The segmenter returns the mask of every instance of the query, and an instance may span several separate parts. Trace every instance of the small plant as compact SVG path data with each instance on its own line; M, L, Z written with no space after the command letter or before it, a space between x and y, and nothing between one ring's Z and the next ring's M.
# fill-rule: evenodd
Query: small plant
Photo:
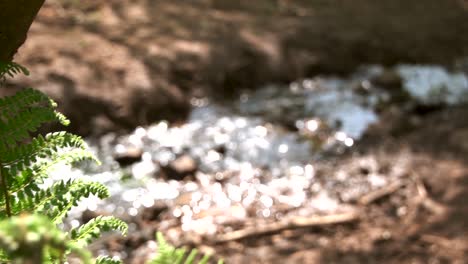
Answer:
M78 136L65 132L56 132L45 135L31 136L42 124L49 122L59 122L64 125L68 125L69 121L65 116L55 110L56 103L40 91L29 88L23 90L12 96L0 99L0 244L0 262L14 261L18 263L62 263L67 259L67 255L74 252L87 264L90 260L89 254L83 249L103 231L118 230L125 234L128 226L120 220L113 217L98 217L79 227L66 232L57 228L69 211L82 199L92 194L102 199L109 196L108 188L98 182L87 182L80 180L59 181L46 188L41 185L55 166L59 164L74 164L85 159L100 163L87 149L86 143ZM0 83L7 77L20 73L29 74L25 68L15 63L0 63ZM99 258L95 263L116 263L108 258Z
M158 251L154 259L149 264L196 264L194 263L202 264L207 264L211 256L207 255L201 256L200 262L195 262L198 255L198 251L196 249L192 249L189 254L186 249L182 248L176 248L168 243L160 232L156 232L156 239L158 246ZM221 264L224 262L220 259L217 264Z

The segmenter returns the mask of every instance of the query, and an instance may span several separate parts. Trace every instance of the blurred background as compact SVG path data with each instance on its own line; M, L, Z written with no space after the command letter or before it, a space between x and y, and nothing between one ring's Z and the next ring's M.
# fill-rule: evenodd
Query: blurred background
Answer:
M121 258L127 263L144 263L155 251L154 232L160 231L175 245L197 248L229 263L462 263L468 254L468 207L465 201L468 194L468 107L468 2L463 0L404 1L400 0L258 0L254 1L204 0L47 0L31 28L28 39L14 59L31 70L31 76L12 79L0 93L10 94L25 86L38 88L54 98L73 124L67 129L84 136L103 162L101 167L85 165L77 169L65 167L53 174L56 179L68 177L91 177L107 184L114 195L104 203L91 199L81 204L69 217L68 225L75 226L97 214L115 214L130 223L130 235L125 238L110 234L92 247L96 253L106 252Z

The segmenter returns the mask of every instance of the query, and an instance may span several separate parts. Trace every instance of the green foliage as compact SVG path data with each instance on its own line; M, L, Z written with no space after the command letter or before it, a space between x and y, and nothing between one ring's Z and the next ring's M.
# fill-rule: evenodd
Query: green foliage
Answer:
M93 238L99 237L101 231L118 230L125 234L127 231L127 225L122 221L111 216L102 217L104 216L98 216L87 223L78 228L71 230L71 237L74 243L82 247L86 246L91 242Z
M5 81L7 76L12 77L16 74L22 73L26 75L29 75L29 71L24 67L16 63L12 62L7 63L3 62L0 62L0 82L4 82Z
M207 264L211 256L207 255L202 256L199 262L196 262L195 259L197 258L198 252L196 249L193 249L188 253L186 249L182 248L176 248L169 244L163 237L162 233L158 232L156 235L156 238L158 246L158 250L157 254L154 259L149 264L196 264L194 263L202 264ZM220 259L217 264L221 264L224 262Z
M109 190L100 183L77 180L60 181L47 188L40 186L58 164L74 164L81 161L88 160L99 162L87 149L87 144L78 136L65 132L50 133L45 136L40 135L33 138L30 133L36 131L42 124L50 122L58 122L64 125L69 125L68 119L56 110L56 103L40 91L29 88L23 90L12 96L0 99L0 220L2 220L0 228L0 260L24 258L39 259L44 263L61 263L69 253L77 253L84 262L89 262L89 254L82 250L103 231L116 230L126 233L127 227L125 223L113 217L98 217L67 234L57 228L72 207L77 205L80 200L94 194L102 199L109 196ZM0 81L17 73L28 73L24 67L14 63L0 63ZM114 259L100 258L97 263L115 263Z
M62 260L67 252L71 252L78 256L82 263L91 263L91 257L89 253L81 248L75 246L67 237L66 233L58 229L47 217L39 215L22 215L6 219L0 222L0 246L3 250L3 255L0 255L0 259L3 263L13 259L20 263L26 263L30 260L34 260L37 263L50 263L52 259Z

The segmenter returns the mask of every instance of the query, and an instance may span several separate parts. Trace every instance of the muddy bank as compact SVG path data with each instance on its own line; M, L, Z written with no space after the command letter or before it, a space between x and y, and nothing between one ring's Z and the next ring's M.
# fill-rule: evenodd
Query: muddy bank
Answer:
M372 1L368 0L350 1L236 1L155 1L145 0L81 1L78 5L73 1L50 0L44 6L32 28L26 45L21 48L16 60L31 69L32 77L16 79L3 93L9 93L24 85L29 85L45 91L58 100L63 112L71 118L73 131L86 135L131 128L163 119L174 121L185 119L190 109L190 97L210 95L225 97L243 88L255 88L270 82L286 82L323 72L346 73L358 65L368 63L390 64L408 62L452 64L456 58L468 55L468 24L468 12L466 1L445 0L417 1Z

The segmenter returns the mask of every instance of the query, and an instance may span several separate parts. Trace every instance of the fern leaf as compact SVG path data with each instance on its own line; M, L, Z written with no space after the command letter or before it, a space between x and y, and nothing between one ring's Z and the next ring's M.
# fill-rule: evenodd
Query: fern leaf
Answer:
M195 249L191 250L187 257L187 251L183 248L176 248L171 245L166 241L161 233L157 231L156 235L156 239L158 246L158 251L156 257L149 264L194 264L196 259L198 255L198 251ZM201 259L197 264L207 264L210 258L210 255L203 255ZM218 263L221 264L223 263L221 259Z
M41 190L32 195L25 194L22 190L18 192L12 203L12 210L14 215L20 212L34 212L49 216L53 221L51 222L61 222L71 208L76 205L83 198L89 197L90 194L95 195L102 199L106 198L110 195L107 187L99 183L93 182L84 182L80 180L73 181L69 180L56 182L53 186L45 190Z
M9 173L7 173L16 179L10 180L9 193L13 194L21 190L28 192L34 191L38 191L38 184L42 183L43 179L48 177L50 171L53 170L56 165L61 164L72 164L86 160L92 160L99 163L96 157L88 151L84 149L72 149L64 153L61 152L53 153L46 159L39 160L24 170L15 174L13 173L18 171L13 167L7 168Z
M40 211L50 217L54 223L58 224L62 223L63 219L71 208L77 205L80 200L87 197L92 194L98 196L101 200L110 196L108 188L100 183L94 182L87 182L75 181L70 187L64 186L64 191L69 190L66 194L60 197L60 199L54 199L50 200L50 205L54 206L52 210L48 208L47 203L43 208L44 210Z
M22 73L26 75L29 75L29 71L24 67L16 63L12 62L0 62L0 82L6 81L5 80L7 76L12 77L17 74Z
M98 216L87 223L78 228L72 229L70 232L72 241L76 244L83 247L87 246L93 239L98 237L102 231L118 230L124 235L126 235L128 228L127 224L121 220L111 216Z
M105 256L101 256L96 259L95 264L120 264L123 263L119 260L116 260L112 258Z
M11 148L15 147L17 143L29 138L29 132L35 132L42 124L55 121L64 122L62 116L52 108L41 107L37 107L34 109L25 109L21 112L17 112L14 117L9 117L8 122L0 120L0 141L5 143L4 144L3 148Z
M81 137L63 131L61 132L49 133L44 137L40 135L32 140L31 143L22 145L16 148L10 150L5 153L2 153L2 159L3 165L11 168L10 174L15 175L20 171L25 169L40 158L47 158L48 155L55 154L65 148L72 148L87 149L87 145Z
M57 121L65 125L69 125L69 120L60 113L55 111L56 103L41 92L30 88L23 90L12 96L0 98L0 153L4 154L9 149L15 147L15 143L29 138L29 133L34 131L44 123Z

